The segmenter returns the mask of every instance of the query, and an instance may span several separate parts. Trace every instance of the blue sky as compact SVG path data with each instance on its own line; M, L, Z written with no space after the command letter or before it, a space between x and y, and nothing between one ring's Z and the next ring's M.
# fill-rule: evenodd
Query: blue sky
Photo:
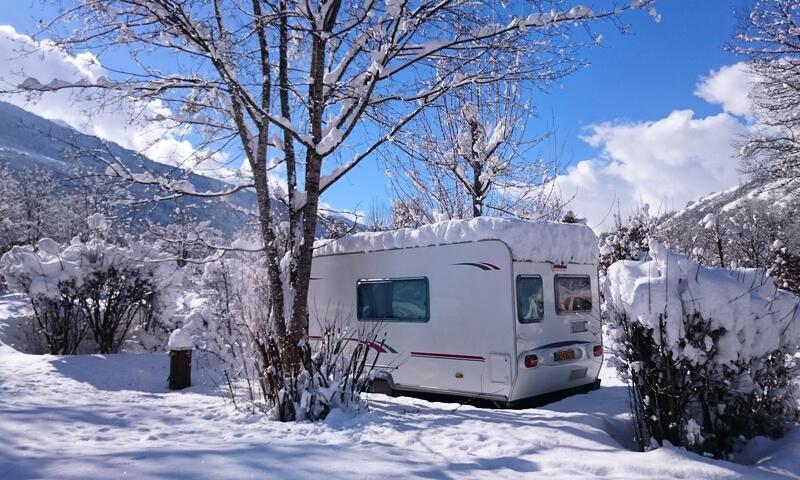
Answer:
M737 0L667 0L655 3L663 19L657 23L643 12L635 12L627 17L632 33L623 35L610 33L605 36L601 47L587 50L587 57L592 65L563 81L561 86L540 97L538 103L543 115L556 118L559 129L570 141L575 160L587 159L596 152L577 137L586 125L614 120L648 121L663 117L674 109L691 108L700 116L720 112L720 107L709 104L693 94L698 78L711 70L740 60L722 49L735 30L736 21L732 11L748 4Z
M714 181L678 193L645 191L643 197L640 184L630 185L637 177L629 172L649 168L647 155L638 160L638 152L648 148L673 148L671 144L724 145L733 141L733 134L742 130L747 122L740 117L723 114L723 102L710 103L694 93L702 77L740 60L724 51L723 45L730 40L736 24L734 9L747 9L750 2L745 0L659 0L655 3L662 19L657 23L644 11L633 12L623 17L631 32L622 35L610 25L601 25L595 30L604 36L602 45L584 50L584 58L592 65L533 97L541 118L530 121L529 130L535 133L545 131L553 119L557 130L557 141L564 144L563 162L575 169L565 181L566 188L580 196L589 188L602 190L606 181L618 182L620 174L627 183L603 196L594 195L576 199L575 209L598 222L603 216L599 212L616 200L623 199L627 206L640 197L651 203L659 203L659 210L681 207L688 200L736 182L736 162L728 148L717 148L724 161L713 162L704 157L718 155L713 151L698 152L687 149L667 153L665 158L659 158L659 152L651 152L654 161L662 161L660 175L675 175L671 184L681 185L680 172L690 172L695 164L705 164L699 175L715 176L718 170L726 170ZM374 200L384 201L388 198L387 183L380 160L372 159L363 163L326 194L324 201L339 208L365 211ZM34 33L40 18L51 18L56 11L42 7L40 0L14 0L15 9L0 9L0 25L9 24L20 33ZM591 146L579 137L593 134L598 136ZM654 139L645 145L636 142L638 137ZM731 141L717 133L723 126ZM576 164L585 161L579 173ZM597 125L606 125L605 129L597 130ZM592 209L596 204L603 204L602 208ZM701 136L716 135L712 140Z
M693 93L700 78L721 67L741 60L723 50L723 46L730 40L736 25L734 10L747 9L748 2L733 0L662 0L655 4L663 19L657 23L644 12L635 12L625 17L631 33L621 34L608 25L598 29L605 36L601 46L587 49L584 53L591 66L564 80L546 92L538 93L534 98L541 117L530 123L530 129L546 129L552 118L556 121L558 143L564 142L564 162L573 163L598 156L602 153L579 138L586 133L587 126L604 122L639 122L656 121L679 109L692 109L698 117L717 114L722 111L720 106L706 102ZM387 193L382 167L376 162L366 162L328 193L326 200L332 204L367 210L372 199L384 199Z

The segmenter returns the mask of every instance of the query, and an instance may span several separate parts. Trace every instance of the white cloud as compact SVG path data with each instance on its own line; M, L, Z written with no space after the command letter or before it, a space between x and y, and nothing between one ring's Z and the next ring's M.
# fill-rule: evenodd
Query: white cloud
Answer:
M752 115L752 104L748 95L751 91L752 75L746 63L740 62L729 66L724 66L717 70L713 70L706 76L702 77L694 92L697 96L713 104L720 104L724 111L733 115L749 117Z
M713 71L699 82L695 94L711 103L720 104L725 111L697 119L693 110L674 110L666 117L655 121L639 122L611 122L592 125L583 140L600 151L597 158L581 161L555 180L564 198L572 198L570 208L580 215L587 217L590 225L599 230L609 228L617 210L625 214L647 203L653 214L683 208L687 202L712 192L728 188L740 183L739 164L734 143L749 129L750 105L747 93L749 86L746 70L739 64Z
M158 100L142 101L127 100L108 102L93 89L67 89L62 91L44 93L38 101L23 93L1 95L0 99L18 106L42 117L63 122L80 132L112 141L126 148L140 152L157 161L190 169L215 176L232 175L226 167L227 155L218 153L209 158L204 152L196 150L187 137L190 132L184 128L175 128L175 123L168 120L172 113ZM91 85L103 77L103 70L97 58L89 51L72 56L47 41L36 41L26 35L18 33L11 25L0 25L0 89L7 90L15 88L28 78L34 78L43 85L57 79L69 82L87 81Z

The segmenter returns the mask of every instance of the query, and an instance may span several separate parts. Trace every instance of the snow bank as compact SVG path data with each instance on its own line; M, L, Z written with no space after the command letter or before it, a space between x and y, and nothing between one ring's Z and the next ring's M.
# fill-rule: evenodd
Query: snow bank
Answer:
M721 332L717 339L706 338L706 350L718 349L715 361L729 364L738 360L749 361L785 346L800 344L800 314L797 297L776 287L773 279L757 269L729 270L702 266L686 257L669 251L657 242L650 242L652 260L643 262L623 261L613 264L608 271L608 290L606 298L611 309L627 313L632 319L658 332L661 317L666 325L665 338L655 335L654 339L667 345L678 358L683 358L694 364L703 363L706 353L681 341L686 338L684 314L696 312L710 322L712 328Z
M348 236L332 241L319 241L316 245L316 255L322 255L363 252L419 247L487 240L501 240L511 247L513 259L538 262L595 264L598 257L598 241L592 230L585 225L548 222L534 222L516 219L480 217L469 220L455 220L427 225L417 229L404 228L385 232L361 233Z
M641 454L622 447L631 440L627 391L608 369L602 371L604 388L532 410L483 409L452 403L435 403L408 397L371 396L370 410L356 417L337 410L323 422L273 422L235 410L195 355L193 373L195 385L177 395L167 389L169 362L164 354L151 354L61 357L25 355L0 345L0 383L3 389L0 422L4 436L0 454L1 478L99 479L126 476L142 480L163 479L275 478L289 480L357 478L366 480L451 478L509 480L527 478L672 480L677 478L727 480L796 478L800 446L800 426L782 440L757 439L732 462L715 461L673 446ZM0 326L25 302L12 303L0 296Z

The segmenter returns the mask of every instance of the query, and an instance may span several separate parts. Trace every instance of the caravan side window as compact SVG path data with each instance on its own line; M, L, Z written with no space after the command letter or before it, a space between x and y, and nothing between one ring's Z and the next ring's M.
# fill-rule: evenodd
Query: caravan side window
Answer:
M555 280L555 289L557 309L559 313L568 313L584 311L590 311L592 308L592 300L591 281L589 276L557 276Z
M359 320L405 321L412 322L424 322L429 320L430 315L428 282L427 278L407 278L397 279L360 280L357 285L357 316Z
M538 276L518 276L516 281L517 297L517 314L519 323L534 323L542 321L544 314L544 305L542 279Z

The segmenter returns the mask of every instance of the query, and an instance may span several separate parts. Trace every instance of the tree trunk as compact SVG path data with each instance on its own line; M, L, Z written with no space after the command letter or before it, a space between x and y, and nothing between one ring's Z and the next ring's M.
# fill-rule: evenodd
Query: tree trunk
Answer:
M300 367L302 353L297 347L307 332L308 321L307 312L307 299L310 280L317 220L322 156L310 147L306 152L305 186L306 202L303 208L302 236L296 260L296 276L292 285L294 296L291 324L284 345L288 370L294 371ZM325 42L320 35L314 35L310 71L309 102L308 106L312 140L316 146L322 140L322 118L324 106L323 88L325 49Z
M296 275L292 283L294 297L291 324L284 345L289 353L285 358L290 371L300 367L303 360L302 356L310 351L300 349L301 340L307 335L308 325L307 300L310 281L320 193L320 179L323 157L313 147L306 150L305 182L306 202L302 211L302 237L296 259ZM341 0L331 0L321 30L314 33L313 37L309 77L311 81L309 86L308 107L311 135L314 145L318 145L322 139L322 124L325 105L324 90L324 73L327 38L335 25L341 4Z
M473 211L473 218L479 217L483 215L483 186L480 178L483 172L482 165L479 161L474 147L477 145L479 137L479 127L477 121L473 120L470 123L472 151L470 153L470 165L473 171L472 203Z
M721 233L717 232L716 239L716 244L720 261L720 266L721 268L725 268L724 250Z
M286 333L284 306L283 283L281 275L280 261L276 235L272 223L271 201L267 174L266 161L269 134L269 121L261 116L257 124L258 132L258 139L255 152L250 151L248 156L253 174L258 204L259 222L266 253L271 305L271 320L279 337L283 338ZM263 112L269 112L271 103L271 66L265 24L258 24L257 35L259 45L262 77L260 104ZM259 0L253 0L253 13L258 18L262 18L262 12ZM233 102L234 108L237 117L241 117L241 107L237 102ZM243 119L236 118L240 131L247 130ZM245 134L242 141L245 146L249 145Z
M299 213L294 211L294 203L296 196L297 183L296 172L296 158L292 134L288 129L283 128L283 136L284 162L286 166L289 214L289 234L286 248L288 252L293 252L295 245L295 234L299 218ZM287 0L280 1L279 54L279 94L281 115L291 122L291 108L289 100L288 51L288 5ZM295 283L297 273L296 266L293 262L290 267L289 279L290 285Z

